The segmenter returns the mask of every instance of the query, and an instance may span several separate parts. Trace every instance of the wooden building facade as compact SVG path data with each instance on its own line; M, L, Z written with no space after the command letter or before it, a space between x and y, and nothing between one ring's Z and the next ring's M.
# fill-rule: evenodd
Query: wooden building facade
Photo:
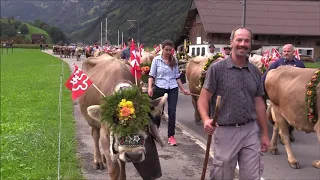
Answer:
M315 59L320 59L320 1L294 1L251 0L247 1L246 22L246 27L250 28L254 34L253 39L253 45L252 49L257 49L261 47L270 47L268 46L278 47L281 52L281 47L285 44L292 44L299 49L300 54L309 56ZM175 41L175 45L181 45L184 39L188 39L191 44L205 44L212 43L219 46L229 45L230 41L230 34L233 29L242 25L242 21L243 5L237 1L219 1L197 0L193 0L190 6L184 27L179 38Z

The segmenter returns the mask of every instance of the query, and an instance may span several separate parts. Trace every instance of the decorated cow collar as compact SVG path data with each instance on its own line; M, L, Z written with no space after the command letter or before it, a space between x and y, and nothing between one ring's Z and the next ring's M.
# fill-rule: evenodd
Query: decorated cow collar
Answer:
M320 69L318 69L312 77L310 81L309 81L307 85L306 98L306 111L308 118L308 119L310 122L315 124L317 122L316 109L316 102L317 90L316 88L318 84L320 81Z
M208 58L201 72L201 75L199 79L199 86L201 89L204 83L205 77L208 69L212 62L216 61L217 59L222 57L223 59L224 55L223 54L218 52L218 53L215 54L215 55Z
M113 133L119 137L126 136L137 133L137 132L145 130L145 129L149 122L150 118L148 114L150 111L150 101L148 95L144 94L139 87L133 85L132 87L120 88L120 90L111 95L104 98L104 103L101 104L102 116L101 121L107 123Z

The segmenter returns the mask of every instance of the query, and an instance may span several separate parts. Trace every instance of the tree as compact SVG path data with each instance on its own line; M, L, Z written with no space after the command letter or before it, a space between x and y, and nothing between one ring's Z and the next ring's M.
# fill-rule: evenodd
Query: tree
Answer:
M58 43L60 41L66 42L68 41L66 36L61 30L61 29L55 27L51 27L48 33L52 39L54 43Z
M25 25L27 24L23 24L20 28L21 34L25 34L24 35L28 34L29 30L27 26Z
M13 24L1 23L0 33L2 37L12 37L16 36L17 33L15 29Z

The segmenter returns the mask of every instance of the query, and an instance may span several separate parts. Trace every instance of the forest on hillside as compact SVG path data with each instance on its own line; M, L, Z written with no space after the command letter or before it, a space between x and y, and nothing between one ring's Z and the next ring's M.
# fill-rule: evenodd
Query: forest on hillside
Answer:
M47 24L39 20L35 20L34 22L30 22L28 23L22 22L13 18L1 18L0 21L0 36L2 40L3 41L12 40L17 44L30 44L32 43L31 36L33 34L44 34L46 37L46 43L53 44L60 43L65 44L63 43L68 43L68 39L67 37L60 28L54 27Z
M118 31L124 35L124 41L129 37L137 39L139 35L140 41L148 45L157 44L161 42L165 39L175 40L181 32L192 0L161 0L157 1L151 0L132 1L126 0L100 0L90 1L86 0L42 1L1 1L1 15L6 16L13 17L27 21L38 19L49 24L60 28L69 37L72 42L82 42L87 43L100 42L100 23L103 22L103 39L105 39L105 19L108 18L108 40L113 44L117 44L118 40ZM136 20L131 23L127 20ZM139 23L139 32L138 34L138 21Z

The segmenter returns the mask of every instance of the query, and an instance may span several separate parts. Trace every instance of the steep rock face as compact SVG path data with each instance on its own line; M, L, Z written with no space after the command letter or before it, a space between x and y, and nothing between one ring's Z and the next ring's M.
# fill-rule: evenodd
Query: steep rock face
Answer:
M162 1L143 0L139 1L117 0L78 0L32 1L1 0L1 17L14 17L26 21L31 21L39 19L51 25L59 27L70 37L72 41L91 43L96 41L100 41L100 23L103 22L103 38L105 41L105 19L108 18L108 40L117 45L118 39L118 30L120 35L119 41L121 42L121 34L123 31L124 41L129 37L139 38L141 42L148 44L155 44L159 43L165 39L170 39L174 40L181 31L184 23L191 0L169 0ZM131 23L127 20L136 20ZM139 20L139 29L138 27Z

